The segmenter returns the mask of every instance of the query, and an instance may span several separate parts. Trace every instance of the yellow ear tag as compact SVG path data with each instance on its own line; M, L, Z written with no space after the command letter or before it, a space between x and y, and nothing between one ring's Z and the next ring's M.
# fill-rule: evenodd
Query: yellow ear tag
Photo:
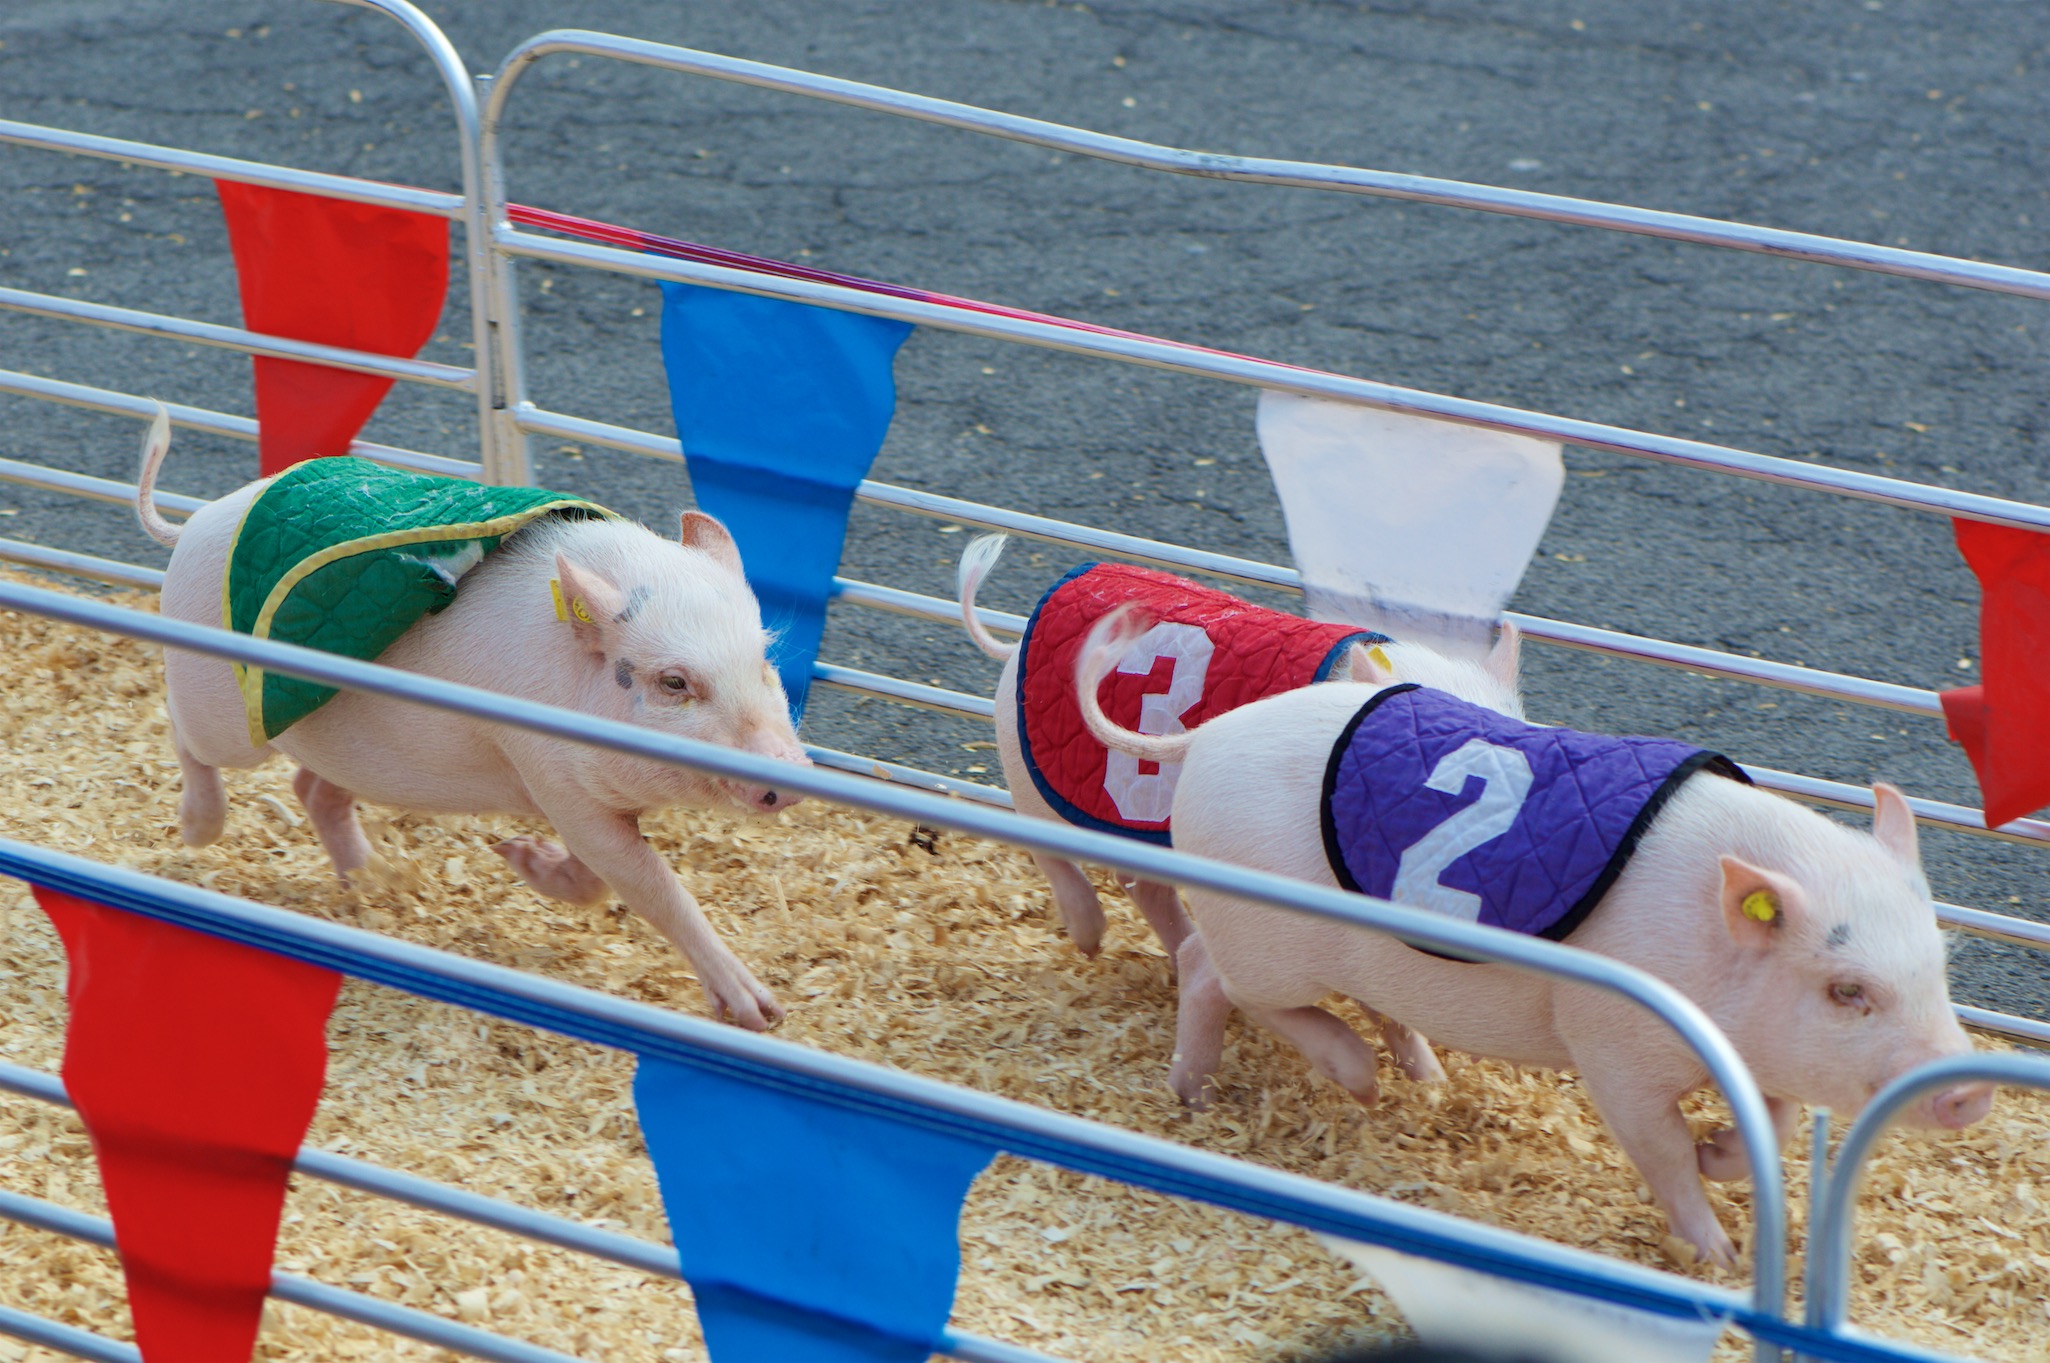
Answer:
M1376 644L1370 647L1368 651L1368 657L1380 667L1392 674L1394 670L1391 661L1380 645Z
M559 580L551 579L549 585L556 615L559 621L567 622L570 617L562 594Z
M1772 921L1777 917L1779 910L1776 899L1769 891L1757 890L1744 897L1741 904L1741 910L1745 917L1763 923Z

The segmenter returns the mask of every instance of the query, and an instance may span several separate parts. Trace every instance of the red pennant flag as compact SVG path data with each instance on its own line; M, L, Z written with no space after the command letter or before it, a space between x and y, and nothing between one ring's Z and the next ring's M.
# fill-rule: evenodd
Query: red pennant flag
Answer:
M236 182L216 181L237 266L245 325L253 331L399 357L412 357L428 342L443 310L448 282L449 224L442 217ZM276 358L254 359L261 473L268 477L308 458L343 454L391 386L391 379Z
M69 1019L62 1076L92 1138L116 1232L138 1344L147 1363L223 1363L250 1358L259 1327L290 1168L319 1100L326 1063L325 1027L341 981L334 972L38 887L34 892L63 939L69 960Z
M1951 737L1966 749L1979 780L1988 827L2000 826L2050 804L2050 534L1959 519L1954 522L1956 541L1982 585L1980 636L1982 686L1947 691L1940 696Z

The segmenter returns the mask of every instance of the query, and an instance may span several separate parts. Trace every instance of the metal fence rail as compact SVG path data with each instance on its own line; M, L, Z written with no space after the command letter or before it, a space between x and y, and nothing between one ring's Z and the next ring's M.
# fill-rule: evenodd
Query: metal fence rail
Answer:
M2050 1092L2050 1058L2014 1055L1967 1055L1931 1062L1896 1078L1874 1096L1844 1137L1826 1180L1812 1194L1815 1208L1807 1256L1806 1321L1812 1329L1833 1334L1844 1333L1846 1326L1851 1238L1857 1193L1874 1143L1903 1108L1928 1095L1959 1083L1988 1082Z
M323 1181L674 1280L683 1280L677 1251L670 1248L312 1147L302 1147L293 1163L294 1170ZM397 1318L404 1327L393 1331L475 1357L561 1360L567 1356L527 1346L517 1356L500 1352L501 1338L416 1311ZM0 1217L111 1248L114 1239L108 1222L68 1212L49 1203L0 1192ZM1048 1355L972 1334L949 1331L941 1352L965 1363L1059 1363ZM0 1088L52 1105L73 1106L58 1076L0 1061ZM350 1308L331 1312L392 1330L383 1320L364 1319L362 1302L381 1305L356 1293L342 1293L350 1301L337 1303L321 1292L308 1299L306 1280L275 1273L272 1294L324 1311L337 1304ZM0 1312L0 1333L11 1333L6 1315Z
M1568 947L1188 856L1116 836L1055 825L830 771L798 768L757 756L302 648L149 615L47 590L0 583L0 605L136 638L241 661L328 684L412 701L638 757L683 765L730 779L771 782L807 795L1120 869L1150 879L1200 887L1392 933L1405 941L1575 981L1632 999L1675 1029L1700 1058L1727 1099L1745 1142L1754 1187L1753 1304L1736 1318L1755 1332L1783 1326L1784 1214L1778 1152L1763 1100L1743 1063L1698 1007L1664 984L1626 965ZM167 898L188 905L199 891L0 841L0 871L46 882L52 865L86 878L81 889L68 879L57 886L160 917ZM248 943L294 954L277 930L299 942L305 932L351 932L215 896L203 901L218 912L230 903L268 925ZM656 1013L717 1053L773 1042L709 1023ZM365 974L359 954L315 962L475 1007L474 997L442 995L426 977ZM1219 1204L1320 1229L1327 1228L1306 1205L1230 1202ZM950 1110L975 1111L999 1100L935 1084L923 1097ZM1565 1286L1555 1272L1517 1259L1488 1267L1535 1283ZM346 938L357 951L384 958L419 950L366 933ZM1451 1247L1433 1241L1413 1241L1432 1256L1463 1263ZM569 987L521 976L518 989L549 994ZM1028 1156L1037 1148L1014 1143L1021 1132L1011 1124L1003 1148ZM1122 1177L1113 1166L1063 1160L1065 1166ZM541 1025L611 1045L606 1036L566 1029L559 1018ZM831 1066L855 1063L804 1051L807 1063ZM1403 1246L1400 1242L1332 1227L1331 1232ZM1218 1200L1190 1185L1158 1188ZM1776 1358L1776 1348L1761 1334L1761 1359ZM1029 1109L1039 1120L1074 1121ZM524 1022L535 1017L485 1008ZM1646 1308L1673 1311L1673 1301ZM606 999L609 1007L640 1007Z
M515 221L565 232L574 221L509 204L497 134L517 77L544 54L579 52L819 99L1168 173L1395 198L1607 229L2050 300L2050 274L1681 215L1384 172L1185 151L744 60L578 30L543 33L512 50L495 77L472 82L446 38L405 0L333 0L379 11L403 25L429 55L454 110L463 193L449 194L0 120L0 142L441 215L464 226L476 369L356 352L98 303L0 288L0 309L352 370L473 395L479 430L477 463L359 441L350 452L403 468L494 481L530 481L525 437L546 434L677 460L676 440L543 409L526 392L515 268L523 258L775 296L1034 346L1421 415L1900 507L2039 530L2050 529L2050 508L1387 385L1128 332L700 249L694 258L651 255L521 230ZM1782 1318L1781 1210L1777 1155L1748 1075L1693 1006L1552 943L1499 944L1462 935L1489 931L1203 862L1122 840L1018 819L989 808L1010 803L1004 791L862 755L810 748L823 770L772 779L824 797L1176 882L1193 883L1617 990L1650 1008L1702 1051L1746 1133L1758 1190L1754 1298L1729 1312L1757 1336L1762 1359L1786 1343L1815 1358L1908 1360L1937 1355L1845 1334L1840 1316L1799 1327ZM384 693L747 779L753 759L292 648L222 634L0 583L0 604ZM1547 643L1928 717L1942 715L1930 691L1536 617L1509 616L1528 636ZM870 481L856 493L865 504L1028 536L1075 549L1298 592L1298 574L1282 567ZM1614 1262L1546 1245L1538 1258L1464 1222L1430 1235L1383 1220L1337 1232L1403 1245L1512 1277L1685 1315L1706 1302ZM821 661L817 681L903 703L988 718L986 698ZM0 538L0 559L136 587L162 581L155 569ZM0 370L0 392L147 419L146 397ZM0 459L0 480L111 503L133 498L132 485ZM837 600L945 623L959 619L955 603L879 584L838 579ZM1916 799L1916 818L1945 829L2027 843L2050 842L2050 823L2028 819L1988 831L1978 810ZM0 1330L93 1357L134 1359L132 1349L0 1308ZM2043 925L1975 909L1939 904L1946 925L2038 949L2050 945ZM1869 792L1796 774L1758 771L1759 783L1820 804L1869 809ZM253 419L173 405L174 423L234 439L255 440ZM657 1014L703 1031L675 1044L732 1060L763 1039ZM2050 1045L2050 1025L1960 1007L1971 1026ZM123 883L128 907L158 913L188 888ZM1037 1354L963 1337L957 1357L1019 1363ZM160 510L189 515L199 500L159 491ZM1017 631L1019 617L983 610L990 627ZM1361 1198L1311 1183L1308 1198ZM1296 1202L1250 1203L1263 1216ZM84 884L102 873L68 868ZM945 1090L941 1106L971 1100Z
M0 838L0 872L417 994L599 1044L696 1066L991 1143L1015 1155L1330 1233L1387 1244L1566 1291L1682 1318L1719 1317L1782 1336L1793 1326L1748 1304L1742 1294L1499 1230L1473 1226L1446 1214L1343 1189L1104 1125L965 1090L392 939ZM523 1233L554 1229L518 1210L493 1209L494 1224ZM8 1072L6 1084L50 1098L48 1077ZM366 1177L408 1202L422 1192L419 1179L389 1184L378 1170ZM366 1172L353 1162L309 1171L358 1186ZM0 1199L0 1216L48 1216L28 1199ZM893 791L889 796L958 810L954 803ZM661 1272L646 1248L632 1251L638 1267ZM1905 1356L1883 1346L1860 1357L1895 1359ZM89 1217L58 1230L88 1230ZM1469 928L1470 941L1495 933ZM478 1210L465 1193L463 1211Z

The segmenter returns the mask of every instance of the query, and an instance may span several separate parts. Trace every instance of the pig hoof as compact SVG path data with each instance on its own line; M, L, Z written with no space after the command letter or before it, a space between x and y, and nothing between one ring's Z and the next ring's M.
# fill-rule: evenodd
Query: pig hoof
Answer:
M225 803L217 807L193 808L191 800L181 804L180 819L180 832L183 843L191 847L207 846L218 840L224 831L226 816Z
M1737 1264L1737 1252L1734 1243L1719 1228L1713 1237L1708 1237L1709 1243L1695 1245L1699 1262L1705 1263L1721 1269L1734 1269Z
M526 883L544 895L583 905L596 904L607 897L609 889L605 882L562 846L540 838L521 836L496 844L493 848Z
M783 1020L786 1011L763 991L755 996L743 995L733 999L714 998L712 1002L714 1015L717 1020L728 1022L750 1031L766 1031Z
M1425 1084L1443 1084L1448 1076L1435 1054L1427 1044L1423 1044L1416 1050L1397 1049L1392 1056L1399 1071L1412 1081Z
M1205 1111L1211 1106L1217 1087L1213 1076L1182 1072L1178 1066L1170 1075L1170 1084L1184 1106L1194 1111Z
M753 1031L764 1031L782 1021L787 1014L772 994L740 966L737 972L720 980L704 979L703 985L714 1018Z
M1750 1172L1744 1142L1733 1128L1714 1131L1708 1140L1696 1146L1698 1167L1703 1176L1714 1181L1733 1181L1747 1178Z

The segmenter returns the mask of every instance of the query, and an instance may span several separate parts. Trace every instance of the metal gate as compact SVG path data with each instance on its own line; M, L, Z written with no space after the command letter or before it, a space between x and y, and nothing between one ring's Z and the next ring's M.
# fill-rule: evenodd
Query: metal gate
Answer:
M404 0L346 0L390 15L430 54L454 108L464 193L453 195L2 121L0 142L441 215L463 227L475 368L360 353L29 290L0 289L0 307L265 356L302 360L472 396L479 430L476 461L359 442L351 452L396 466L502 482L532 481L527 439L543 435L680 461L677 440L556 410L537 401L525 380L517 267L532 260L755 294L1225 382L1407 413L1924 512L2037 530L2050 529L2048 508L1413 390L728 252L521 207L509 201L498 128L526 69L546 56L576 54L814 98L1149 170L1329 192L1383 196L1613 230L2046 299L2050 275L1814 236L1421 177L1185 151L747 61L595 33L546 32L516 47L494 75L473 84L446 39ZM86 888L120 906L608 1044L816 1077L850 1103L880 1091L930 1112L970 1112L1002 1129L1020 1153L1665 1314L1726 1316L1755 1334L1763 1358L1785 1345L1828 1358L1916 1358L1920 1351L1843 1334L1840 1299L1818 1299L1804 1328L1784 1312L1778 1164L1769 1139L1750 1140L1758 1191L1753 1298L1454 1223L1386 1201L1268 1174L1078 1122L1004 1110L1004 1104L627 1005L446 958L10 843L0 863L28 880ZM1467 951L1621 991L1679 1029L1717 1076L1746 1131L1769 1131L1756 1090L1720 1036L1680 998L1636 972L1541 943L1501 943L1476 930L1095 835L1009 819L1005 791L871 755L812 749L820 765L912 788L895 792L831 771L788 783L809 793L1173 881L1211 885L1285 907L1377 925L1417 943ZM746 759L394 674L26 589L0 586L0 603L107 630L241 657L289 672L420 699L703 769L745 775ZM1556 620L1511 615L1526 635L1549 644L1940 720L1934 692ZM1069 548L1286 591L1302 589L1295 570L870 480L855 495L869 506L1024 536ZM592 1233L396 1173L345 1168L308 1151L304 1171L674 1276L673 1252ZM553 1354L282 1278L278 1293L484 1357L531 1359ZM987 719L990 702L930 683L819 661L816 682L883 699ZM2 560L130 586L153 586L162 575L138 565L0 538ZM0 392L145 418L149 398L6 369ZM884 584L839 578L838 602L954 625L955 603ZM134 486L47 466L0 459L0 479L50 491L126 503ZM2050 823L2026 818L1990 831L1975 809L1916 799L1914 813L1927 825L2024 844L2050 843ZM2050 929L1967 906L1938 905L1947 926L2035 948L2050 947ZM1869 810L1867 791L1794 773L1747 768L1759 784L1820 805ZM127 1347L5 1312L0 1329L87 1357L134 1358ZM6 1194L5 1214L105 1243L106 1227ZM174 424L236 439L256 438L250 417L172 404ZM1960 1007L1969 1026L2022 1041L2050 1043L2050 1024ZM995 1342L958 1336L947 1343L956 1358L1020 1359L1037 1355ZM62 1098L52 1079L7 1069L0 1084L51 1102ZM1854 1143L1831 1188L1839 1218L1864 1147ZM2004 1082L2045 1084L2044 1066L2025 1061L1988 1070ZM160 511L190 515L199 500L159 491ZM1021 618L985 610L991 628L1018 632Z

